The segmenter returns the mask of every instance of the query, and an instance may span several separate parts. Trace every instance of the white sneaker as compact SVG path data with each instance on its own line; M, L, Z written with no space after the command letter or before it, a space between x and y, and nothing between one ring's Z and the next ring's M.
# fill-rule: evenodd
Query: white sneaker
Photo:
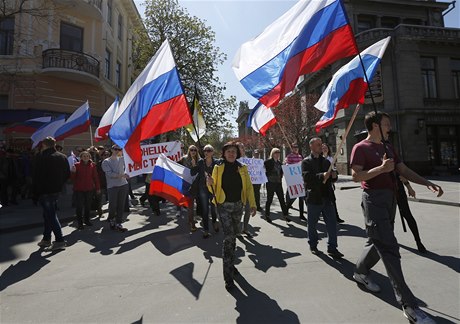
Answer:
M372 292L378 292L381 290L380 289L379 285L373 282L367 275L361 274L355 272L353 276L354 280L359 283L365 286L366 289Z
M403 311L404 315L411 323L424 324L435 324L437 323L424 312L419 308L417 307L411 308L413 307L403 307Z

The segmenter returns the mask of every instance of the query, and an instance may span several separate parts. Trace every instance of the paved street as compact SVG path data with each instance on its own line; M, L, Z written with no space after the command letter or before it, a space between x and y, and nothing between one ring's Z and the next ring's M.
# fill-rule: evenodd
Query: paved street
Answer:
M41 238L41 210L26 200L21 206L0 211L1 241L0 250L1 274L0 281L0 323L268 323L407 323L396 302L382 263L377 264L372 275L383 291L374 295L365 291L352 280L354 264L361 252L365 239L360 203L361 190L353 182L345 181L338 184L337 196L340 215L347 222L339 227L339 250L346 255L342 260L334 260L326 255L314 256L309 251L306 236L306 223L298 220L298 210L291 210L292 222L288 224L281 219L281 213L276 197L273 209L273 224L266 223L259 212L251 221L251 229L255 236L237 241L238 268L242 275L237 281L237 289L231 294L224 289L221 254L222 233L217 233L207 240L202 239L200 231L188 233L185 210L178 219L175 208L169 204L162 205L162 217L154 216L148 207L135 206L124 225L130 230L124 234L109 230L106 222L95 219L93 227L78 232L73 223L64 221L64 230L69 246L65 251L54 253L41 251L36 244ZM418 253L411 232L403 233L398 213L395 233L400 243L403 268L409 286L424 305L423 309L439 323L460 323L459 200L460 187L457 179L439 182L447 192L440 204L411 201L410 206L417 220L423 243L430 252L424 255ZM73 215L68 196L60 201L60 218L67 220ZM419 198L436 201L435 195L420 186L414 185ZM321 240L317 248L326 251L325 226L320 222L319 229Z

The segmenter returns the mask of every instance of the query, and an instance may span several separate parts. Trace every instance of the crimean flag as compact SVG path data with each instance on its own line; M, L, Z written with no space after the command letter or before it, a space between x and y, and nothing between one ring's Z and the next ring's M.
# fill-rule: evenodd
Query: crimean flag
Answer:
M98 127L95 132L95 140L96 142L104 140L108 138L108 133L112 125L112 123L114 116L119 104L119 100L118 95L115 100L107 110L102 117Z
M340 0L300 0L289 10L265 29L259 36L243 44L239 49L233 61L232 66L237 78L248 92L267 107L275 107L286 94L293 90L300 76L316 71L338 60L358 53L356 42L343 5Z
M321 128L327 127L328 125L332 124L339 110L348 108L351 104L363 104L365 93L368 88L364 73L364 69L370 83L390 41L390 36L377 42L360 53L364 67L363 69L358 55L356 57L337 71L333 76L331 81L316 104L314 106L325 113L316 124L316 131L319 132Z
M124 149L134 162L141 163L142 157L140 145L141 141L184 126L192 122L187 102L168 40L165 40L157 52L152 58L145 68L128 90L115 114L109 136L114 142Z
M191 107L191 113L193 124L186 125L185 127L194 141L197 142L201 137L205 135L206 131L206 126L202 111L200 102L198 94L196 90L195 91L194 98Z
M169 159L162 153L157 160L154 167L151 180L149 192L152 195L156 195L164 198L179 206L183 206L188 207L191 201L189 197L189 192L194 179L191 175L189 169Z
M271 109L266 107L259 102L250 112L247 123L248 128L252 127L256 132L264 136L269 128L276 124L277 120Z

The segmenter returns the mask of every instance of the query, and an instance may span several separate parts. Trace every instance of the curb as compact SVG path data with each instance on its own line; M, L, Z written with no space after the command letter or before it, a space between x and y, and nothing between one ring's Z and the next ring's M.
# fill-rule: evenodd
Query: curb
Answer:
M417 202L434 204L441 205L445 205L449 206L460 207L460 203L451 202L447 201L436 200L426 199L421 199L409 197L408 198L409 201Z

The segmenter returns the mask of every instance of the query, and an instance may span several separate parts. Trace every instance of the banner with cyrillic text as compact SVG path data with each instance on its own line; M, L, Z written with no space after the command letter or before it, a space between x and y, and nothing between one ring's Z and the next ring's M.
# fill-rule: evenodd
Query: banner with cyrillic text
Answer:
M282 165L284 175L287 187L287 190L289 194L290 198L305 197L305 190L302 176L301 167L301 162L294 164Z
M238 159L239 162L243 164L247 165L248 171L251 178L252 185L253 184L262 184L267 182L268 181L265 173L264 163L263 159L259 159L243 157Z
M179 161L182 156L181 145L183 144L179 141L172 141L174 142L157 143L155 144L141 145L142 155L142 164L135 164L131 159L128 154L124 154L125 166L125 173L132 177L138 175L152 172L156 161L161 153L165 154L168 158L176 162Z

